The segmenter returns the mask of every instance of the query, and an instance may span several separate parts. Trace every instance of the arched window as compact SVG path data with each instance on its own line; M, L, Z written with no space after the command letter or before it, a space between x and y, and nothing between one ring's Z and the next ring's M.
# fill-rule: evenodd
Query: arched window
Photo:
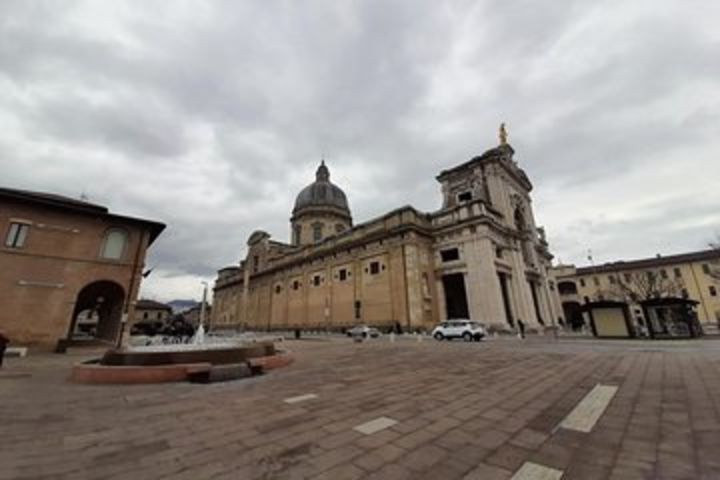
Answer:
M107 259L112 259L116 260L121 259L125 251L127 245L128 235L124 229L114 228L107 231L103 244L101 253L101 257Z
M299 224L294 226L294 244L298 246L301 242L301 231L302 233L301 224L300 226Z
M323 224L321 223L315 223L312 225L313 231L313 239L315 242L319 242L322 238L322 232Z

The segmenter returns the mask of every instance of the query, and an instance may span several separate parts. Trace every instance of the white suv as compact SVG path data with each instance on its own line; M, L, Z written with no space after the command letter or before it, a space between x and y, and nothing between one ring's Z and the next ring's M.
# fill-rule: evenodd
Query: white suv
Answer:
M370 337L373 338L377 338L380 336L380 332L377 328L369 327L366 325L359 325L347 330L347 336L354 337L358 336L364 338Z
M437 340L457 338L462 338L466 341L480 341L485 335L485 331L481 324L478 322L467 320L449 320L440 324L434 328L431 334Z

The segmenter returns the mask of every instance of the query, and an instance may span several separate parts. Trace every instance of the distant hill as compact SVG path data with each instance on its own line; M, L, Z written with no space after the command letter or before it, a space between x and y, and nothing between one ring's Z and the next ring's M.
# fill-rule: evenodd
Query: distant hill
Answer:
M200 302L194 300L189 300L177 299L166 303L171 307L174 313L180 313L185 311L195 306L199 305Z

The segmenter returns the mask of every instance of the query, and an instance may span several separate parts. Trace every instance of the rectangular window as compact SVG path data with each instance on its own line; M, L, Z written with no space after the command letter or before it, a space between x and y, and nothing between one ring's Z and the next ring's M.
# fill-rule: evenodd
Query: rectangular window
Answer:
M468 192L463 192L457 195L459 196L457 197L459 202L466 202L472 200L472 192Z
M682 288L681 292L682 298L683 298L687 299L689 296L688 292L686 288Z
M703 273L708 274L710 274L710 269L708 264L704 264L703 263L702 268Z
M313 278L313 285L317 287L318 286L320 285L321 279L320 275L315 275Z
M669 278L668 277L667 273L665 269L661 269L660 272L660 274L661 278L665 279Z
M715 286L709 286L709 292L711 296L717 296L717 291Z
M347 278L347 270L343 268L339 270L338 275L339 281L345 281Z
M125 252L127 244L128 234L124 229L113 228L107 231L102 248L101 255L102 258L114 260L120 260L123 256Z
M380 263L376 261L375 262L371 262L369 268L369 272L372 276L373 275L379 274L380 270Z
M441 258L443 262L448 262L452 261L459 260L459 251L456 247L452 249L443 250L439 253L441 254Z
M600 284L599 279L597 277L593 277L593 281L595 286L599 286Z
M680 268L674 268L674 276L677 278L681 278L682 276Z
M585 287L586 285L585 280L582 278L580 278L579 281L581 287Z
M632 278L631 275L632 274L626 273L624 275L624 279L626 283L630 283Z
M8 232L6 239L5 246L12 248L21 248L24 246L28 231L29 231L29 225L21 223L11 223Z
M615 284L616 282L615 276L613 275L609 275L608 278L610 284Z

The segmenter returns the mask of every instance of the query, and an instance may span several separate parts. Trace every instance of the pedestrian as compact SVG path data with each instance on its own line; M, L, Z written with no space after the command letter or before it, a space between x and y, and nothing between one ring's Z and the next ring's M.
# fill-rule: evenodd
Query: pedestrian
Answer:
M3 359L9 340L1 331L0 334L0 368L2 368L3 363Z
M525 337L525 326L522 320L518 319L517 324L518 322L519 335L521 339L524 339Z

